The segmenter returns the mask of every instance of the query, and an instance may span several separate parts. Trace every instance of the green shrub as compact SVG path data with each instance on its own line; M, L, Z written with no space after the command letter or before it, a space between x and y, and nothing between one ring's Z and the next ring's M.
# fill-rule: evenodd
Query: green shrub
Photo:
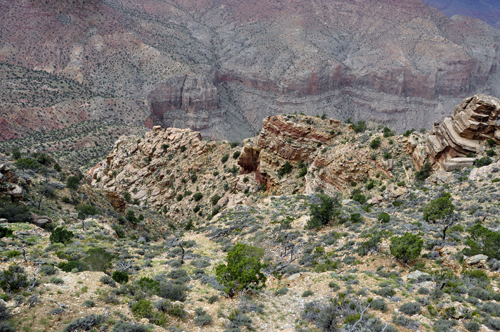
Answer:
M139 221L137 217L135 216L135 212L132 210L127 210L126 216L125 217L129 222L133 224L137 224Z
M479 332L480 330L480 324L474 321L470 321L472 322L468 322L464 323L464 327L469 331L472 332Z
M303 292L301 296L302 297L308 297L314 295L314 292L310 290L307 290Z
M350 219L352 223L359 223L364 221L364 220L360 213L354 213L350 214Z
M4 218L8 220L8 222L13 223L21 223L28 222L32 219L30 213L26 207L16 204L7 203L0 207L0 218Z
M490 283L490 279L486 272L481 270L475 269L470 269L462 272L462 276L463 278L467 278L474 281L474 283L481 287L486 288L488 287Z
M417 235L413 235L412 233L406 232L404 235L399 237L395 236L391 238L390 251L393 256L404 263L415 261L420 255L423 245L423 240Z
M227 161L229 158L229 154L225 154L221 159L222 164L223 163L227 162Z
M359 193L356 193L353 197L352 199L362 205L366 203L367 199L366 196Z
M265 286L266 277L264 275L260 270L266 266L260 262L260 261L263 256L263 249L240 243L237 243L227 255L227 264L221 264L216 267L216 271L217 281L224 286L224 291L231 297L235 296L235 292L251 288L255 289L259 289Z
M62 227L56 227L52 232L49 238L50 242L53 243L60 243L65 244L69 242L74 236L73 232L69 231Z
M488 157L492 157L496 156L496 152L492 149L490 149L486 151Z
M153 307L151 301L146 300L142 299L136 303L132 306L131 310L134 316L138 319L146 318L156 325L162 326L168 321L165 315L159 312L153 311Z
M316 196L320 199L320 204L310 204L310 211L311 217L307 224L307 228L311 229L314 228L318 228L329 223L331 221L340 215L342 206L338 198L334 198L324 194L320 194Z
M288 290L288 288L286 287L284 287L280 289L275 292L274 295L277 296L283 295L287 294Z
M111 287L115 288L116 287L116 283L113 279L113 278L107 275L103 275L99 280L101 282L110 286Z
M105 316L101 315L98 315L92 314L85 317L79 318L76 319L66 326L63 330L63 332L89 331L93 330L93 327L103 323L105 320Z
M102 248L91 248L86 252L87 256L83 261L88 266L89 270L94 271L100 271L104 272L111 267L111 262L113 258L113 255L107 252Z
M477 160L476 161L475 163L476 167L481 167L489 165L493 163L493 160L488 156L487 156Z
M59 268L65 272L71 272L76 269L78 272L87 271L89 270L89 268L84 262L80 261L70 261L66 262L61 262L58 264L58 268Z
M388 311L388 307L384 299L378 298L379 299L375 299L371 302L370 303L370 308L374 310L378 310L384 312Z
M23 169L39 170L43 167L42 166L37 160L30 158L20 158L16 160L15 164L17 168L21 169L25 170Z
M125 322L123 321L119 321L119 322L115 324L111 332L150 332L151 328L149 326L132 323Z
M60 278L53 276L51 277L50 277L48 281L49 283L58 284L64 284L64 280Z
M496 141L493 139L489 138L488 140L487 138L487 142L490 147L494 147L496 145Z
M240 151L236 151L235 153L234 151L232 158L234 159L238 159L240 155Z
M391 297L395 295L395 291L389 286L387 287L383 287L379 289L374 291L374 293L384 297Z
M54 165L54 169L58 172L61 172L62 169L60 165L56 162Z
M12 157L13 160L19 160L17 159L21 158L21 154L20 149L19 147L15 147L11 149Z
M211 202L214 207L218 202L220 199L222 197L216 194L211 197Z
M72 190L77 190L79 186L80 182L80 178L77 176L71 176L67 178L66 183L67 187Z
M404 304L399 308L399 311L410 316L412 316L420 313L421 311L421 306L419 303L413 302L409 302Z
M423 219L426 221L438 221L450 215L455 211L455 207L451 201L451 195L448 193L443 193L442 196L430 202L424 206L423 211Z
M40 269L40 273L42 273L47 276L49 275L53 275L57 273L57 269L52 265L43 265Z
M370 148L374 149L378 149L379 148L381 144L381 140L380 137L378 137L374 139L370 142Z
M332 281L333 282L329 282L328 286L330 287L332 292L335 292L339 290L340 288L340 286L336 283Z
M427 161L426 161L422 168L418 171L415 174L415 179L419 181L423 181L429 177L432 170L432 168L429 162Z
M0 239L6 237L12 237L13 233L14 232L10 229L5 227L0 226Z
M212 317L203 310L201 308L197 308L195 311L195 313L194 324L200 327L211 324L213 321Z
M203 198L203 194L199 192L198 192L193 195L193 199L197 202L201 200Z
M90 308L95 307L95 302L91 300L87 300L83 302L82 305L84 307Z
M27 277L22 268L16 265L10 265L8 269L3 271L0 275L0 287L6 292L14 292L28 286L28 282Z
M414 129L410 129L412 130L407 130L403 135L403 136L408 137L416 130Z
M300 177L304 177L307 174L308 170L307 172L307 167L303 167L301 168L300 168L298 176Z
M80 212L86 216L88 216L99 215L100 213L99 208L98 210L95 206L84 204L80 204L76 206L75 209Z
M381 223L389 223L390 221L390 215L387 213L383 212L379 214L378 219Z
M464 254L468 256L473 256L478 254L482 254L486 255L491 258L500 259L500 233L491 230L485 227L478 223L472 227L469 231L469 235L465 243L469 248L464 249Z
M374 251L378 251L379 249L382 238L381 234L379 232L375 232L369 239L361 244L358 249L358 253L360 256L364 256L368 254L369 252Z
M279 169L278 174L281 177L292 172L292 165L288 162L290 161L286 161L284 165Z
M357 133L359 133L364 132L366 128L366 124L365 121L359 121L355 124L352 124L350 125L353 130Z
M117 282L121 284L125 284L129 281L129 277L127 273L126 272L118 271L114 271L112 275L112 279Z

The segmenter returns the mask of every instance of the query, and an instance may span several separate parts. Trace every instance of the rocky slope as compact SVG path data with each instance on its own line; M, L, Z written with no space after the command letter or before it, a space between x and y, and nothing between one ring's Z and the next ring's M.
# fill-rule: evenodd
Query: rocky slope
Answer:
M272 331L303 332L340 330L359 331L485 331L497 329L500 293L498 255L500 162L481 167L471 166L451 172L440 170L424 177L411 159L426 151L428 133L395 134L388 128L297 114L285 114L264 118L262 132L240 145L223 141L208 141L190 129L155 127L144 135L121 136L106 158L84 175L56 166L50 156L30 153L25 149L11 156L0 155L0 330L73 331L83 330L138 331ZM260 269L266 279L262 289L247 289L229 298L216 271L238 242L258 247L248 251L249 256L262 258L266 266ZM429 204L453 204L453 225L426 218ZM396 256L394 241L412 235L422 240L405 247L413 251L422 246L415 258L407 262ZM462 112L476 113L496 103L490 96L476 96L468 99L453 117ZM319 227L311 227L311 222L333 207L327 207L322 191L334 197L338 214ZM36 220L51 220L42 228L36 224L32 212L39 216ZM498 145L492 144L490 155L500 153ZM477 133L489 133L486 126L478 126ZM72 234L63 236L55 227L61 227Z
M0 19L0 61L32 70L46 71L53 80L65 78L71 86L86 88L89 94L76 101L60 87L53 84L47 90L62 97L46 96L32 107L30 98L20 98L15 92L3 99L0 116L3 139L25 136L32 129L45 131L64 127L79 121L122 121L129 124L142 124L195 129L204 136L237 140L252 136L261 128L261 119L281 113L303 112L309 115L323 114L340 119L369 119L388 124L396 130L427 127L447 114L447 110L469 94L480 92L498 96L498 60L499 32L476 20L463 17L450 19L419 0L375 1L321 1L312 3L289 0L277 4L273 1L237 2L214 0L207 2L146 2L121 0L60 2L40 2L24 0L20 2L2 1ZM27 96L32 95L33 86L14 82ZM53 120L40 123L35 116L52 116Z

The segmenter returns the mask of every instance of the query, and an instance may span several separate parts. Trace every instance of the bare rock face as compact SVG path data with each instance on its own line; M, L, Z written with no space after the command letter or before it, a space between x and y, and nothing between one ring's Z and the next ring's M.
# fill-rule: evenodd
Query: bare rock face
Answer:
M440 123L436 123L429 135L427 143L427 150L430 163L436 169L444 169L448 171L455 169L472 165L475 159L471 158L464 158L470 153L481 156L485 151L484 141L488 139L492 139L499 143L498 134L500 127L498 124L498 117L500 113L500 100L486 95L475 95L464 100L461 104L456 106L454 113L451 118L447 117Z
M188 127L194 130L201 130L209 128L214 117L220 117L221 113L219 109L219 101L217 93L217 88L205 76L185 75L177 75L171 77L165 82L157 84L155 90L151 91L147 98L150 105L151 113L150 117L146 121L146 126L152 128L153 124L161 125L164 127ZM201 116L204 111L209 116Z
M263 121L263 129L257 137L245 140L243 148L238 163L242 168L242 174L253 174L261 183L265 183L270 188L277 188L287 186L279 175L279 171L287 162L297 167L300 163L309 165L305 176L304 193L313 193L321 190L330 194L349 191L351 182L360 182L369 177L375 177L377 173L384 173L388 178L392 176L388 170L378 162L371 159L369 150L366 148L360 149L357 144L340 144L334 139L337 135L346 134L353 134L352 129L339 121L331 119L325 120L313 117L298 115L280 115L267 118Z

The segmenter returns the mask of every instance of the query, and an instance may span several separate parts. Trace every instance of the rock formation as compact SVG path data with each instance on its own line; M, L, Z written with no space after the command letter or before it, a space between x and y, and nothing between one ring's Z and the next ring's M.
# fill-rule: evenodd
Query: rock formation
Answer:
M0 194L1 196L5 195L10 197L11 201L15 201L22 200L24 196L24 192L23 188L19 184L19 179L17 175L13 173L7 165L1 163L0 168Z
M483 156L486 149L484 142L489 139L494 140L497 144L500 143L500 127L498 124L498 117L500 113L500 100L486 95L475 95L475 96L467 98L459 105L455 107L454 113L451 117L447 117L440 123L435 123L433 128L429 134L427 144L427 150L430 164L436 169L442 168L447 171L472 165L475 160L473 157L468 157L468 155Z
M245 140L243 149L238 162L242 169L242 174L254 174L256 178L269 187L279 187L288 185L280 178L279 171L287 162L295 166L302 164L309 165L305 178L304 193L313 193L321 190L329 194L349 191L351 182L358 183L369 177L375 177L377 173L384 173L387 177L391 177L390 172L375 160L371 159L369 150L366 146L362 149L359 144L344 144L339 142L340 138L352 139L354 132L348 125L343 125L340 121L331 119L323 120L318 118L299 115L280 115L267 118L263 121L263 129L257 137Z

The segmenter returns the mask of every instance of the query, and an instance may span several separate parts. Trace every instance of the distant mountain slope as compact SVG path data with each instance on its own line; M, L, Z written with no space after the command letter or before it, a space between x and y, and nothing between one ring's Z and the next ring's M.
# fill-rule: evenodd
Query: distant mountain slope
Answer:
M456 15L461 15L479 19L500 30L500 1L496 0L422 0L426 3L437 8L442 12L449 17Z
M18 1L0 0L0 62L25 68L17 71L36 79L31 70L43 70L52 75L51 82L63 77L69 85L47 85L39 96L35 90L42 83L18 85L25 90L3 93L0 102L0 126L3 140L26 136L34 130L45 132L66 127L81 121L123 122L127 124L187 128L200 131L203 136L236 140L251 136L261 129L261 119L278 113L295 112L311 115L322 114L339 119L370 120L384 123L397 130L430 126L464 98L476 93L500 96L499 54L500 32L477 20L461 17L453 20L419 0L319 0L311 1L285 0L278 2L271 0L175 0L168 2L157 0L132 0ZM20 84L19 78L11 78L15 84Z

